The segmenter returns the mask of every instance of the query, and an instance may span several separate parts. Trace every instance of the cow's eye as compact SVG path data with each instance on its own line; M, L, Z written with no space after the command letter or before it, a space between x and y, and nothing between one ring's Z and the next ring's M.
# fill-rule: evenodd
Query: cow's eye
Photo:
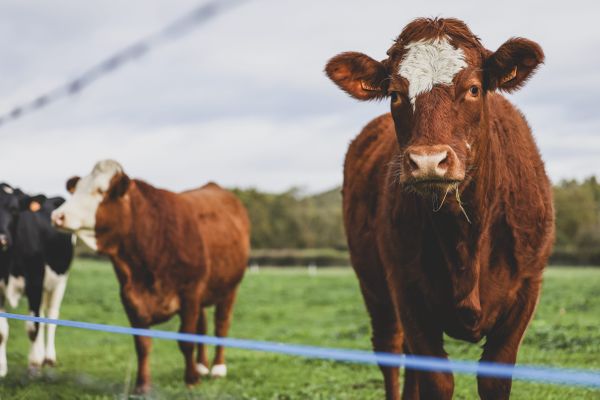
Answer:
M98 188L96 191L98 195L104 196L103 195L104 193L102 189Z
M473 97L478 97L480 92L479 87L475 85L474 85L469 88L469 94Z
M401 103L402 101L401 96L397 93L399 92L391 92L391 101L393 105L397 105Z

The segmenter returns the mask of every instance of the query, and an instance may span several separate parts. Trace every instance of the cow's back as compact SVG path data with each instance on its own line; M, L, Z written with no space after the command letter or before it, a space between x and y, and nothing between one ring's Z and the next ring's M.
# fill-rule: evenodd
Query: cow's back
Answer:
M384 114L370 122L352 142L347 152L344 167L343 204L344 222L353 266L360 280L363 291L375 297L386 288L385 277L379 257L376 242L376 233L375 220L378 208L381 204L385 182L390 164L398 147L392 118L390 114Z
M238 284L242 278L247 265L250 247L250 224L246 209L238 198L232 193L213 183L209 183L203 187L181 193L180 197L191 203L208 255L210 261L209 266L210 270L206 303L214 303L222 293L226 293Z

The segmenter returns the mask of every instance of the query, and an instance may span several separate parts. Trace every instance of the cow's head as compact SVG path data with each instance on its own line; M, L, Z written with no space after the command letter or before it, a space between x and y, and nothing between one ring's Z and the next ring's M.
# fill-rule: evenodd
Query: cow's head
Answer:
M6 253L12 245L14 238L13 236L19 213L22 210L27 209L32 200L32 198L28 196L19 189L14 188L6 183L0 183L0 253Z
M129 188L130 180L119 163L113 160L104 160L97 163L90 174L82 178L76 177L70 178L66 184L67 190L73 195L69 199L52 213L52 222L55 227L62 230L75 233L92 249L105 252L107 246L100 246L101 242L106 242L112 234L116 233L118 226L124 226L127 219L123 214L128 208L128 200L127 192ZM120 224L114 224L116 220Z
M479 144L488 133L488 108L489 94L497 90L510 92L521 87L545 58L540 46L529 40L521 38L510 39L494 52L487 50L463 22L455 19L417 19L406 26L387 53L388 58L379 62L362 53L349 52L340 54L331 59L326 67L326 73L339 87L356 99L365 100L389 98L398 142L401 150L398 162L398 174L400 183L420 193L435 193L457 187L468 176Z

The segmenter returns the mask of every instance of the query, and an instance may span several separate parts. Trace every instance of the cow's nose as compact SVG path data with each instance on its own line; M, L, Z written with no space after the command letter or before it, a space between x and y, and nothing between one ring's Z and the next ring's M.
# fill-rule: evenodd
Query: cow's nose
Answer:
M456 179L462 179L455 175L458 160L456 154L450 146L441 145L435 146L412 146L407 149L405 156L406 166L412 178L419 179L437 178Z
M65 215L64 212L55 210L52 214L51 217L52 223L55 227L59 227L59 228L64 226L65 219Z

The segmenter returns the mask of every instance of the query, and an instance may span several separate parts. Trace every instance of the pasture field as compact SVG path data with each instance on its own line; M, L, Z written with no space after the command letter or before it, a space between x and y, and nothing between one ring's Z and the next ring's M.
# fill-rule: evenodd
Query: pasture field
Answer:
M230 335L234 337L360 349L370 349L368 320L353 272L348 268L321 270L313 277L303 268L289 269L265 269L247 274L240 293ZM183 370L182 357L175 342L155 340L152 356L153 393L146 398L167 399L383 399L382 379L378 367L346 364L234 349L227 350L229 376L225 379L207 379L191 390L185 388L182 380ZM0 399L98 399L127 398L135 377L135 357L132 337L60 327L57 332L58 367L52 369L46 368L41 378L29 379L26 368L28 344L22 321L10 321L11 335L8 347L9 374L0 384ZM519 357L519 363L600 369L600 269L553 268L546 271L543 295L536 316L526 336ZM110 264L103 261L77 260L71 274L60 317L67 319L128 326L118 295L118 285ZM513 399L599 399L600 392L577 388L514 382ZM480 351L477 345L448 340L447 350L453 358L477 360ZM455 399L476 399L475 377L458 375L456 379ZM176 330L178 323L176 318L158 328ZM17 312L27 312L22 303Z

